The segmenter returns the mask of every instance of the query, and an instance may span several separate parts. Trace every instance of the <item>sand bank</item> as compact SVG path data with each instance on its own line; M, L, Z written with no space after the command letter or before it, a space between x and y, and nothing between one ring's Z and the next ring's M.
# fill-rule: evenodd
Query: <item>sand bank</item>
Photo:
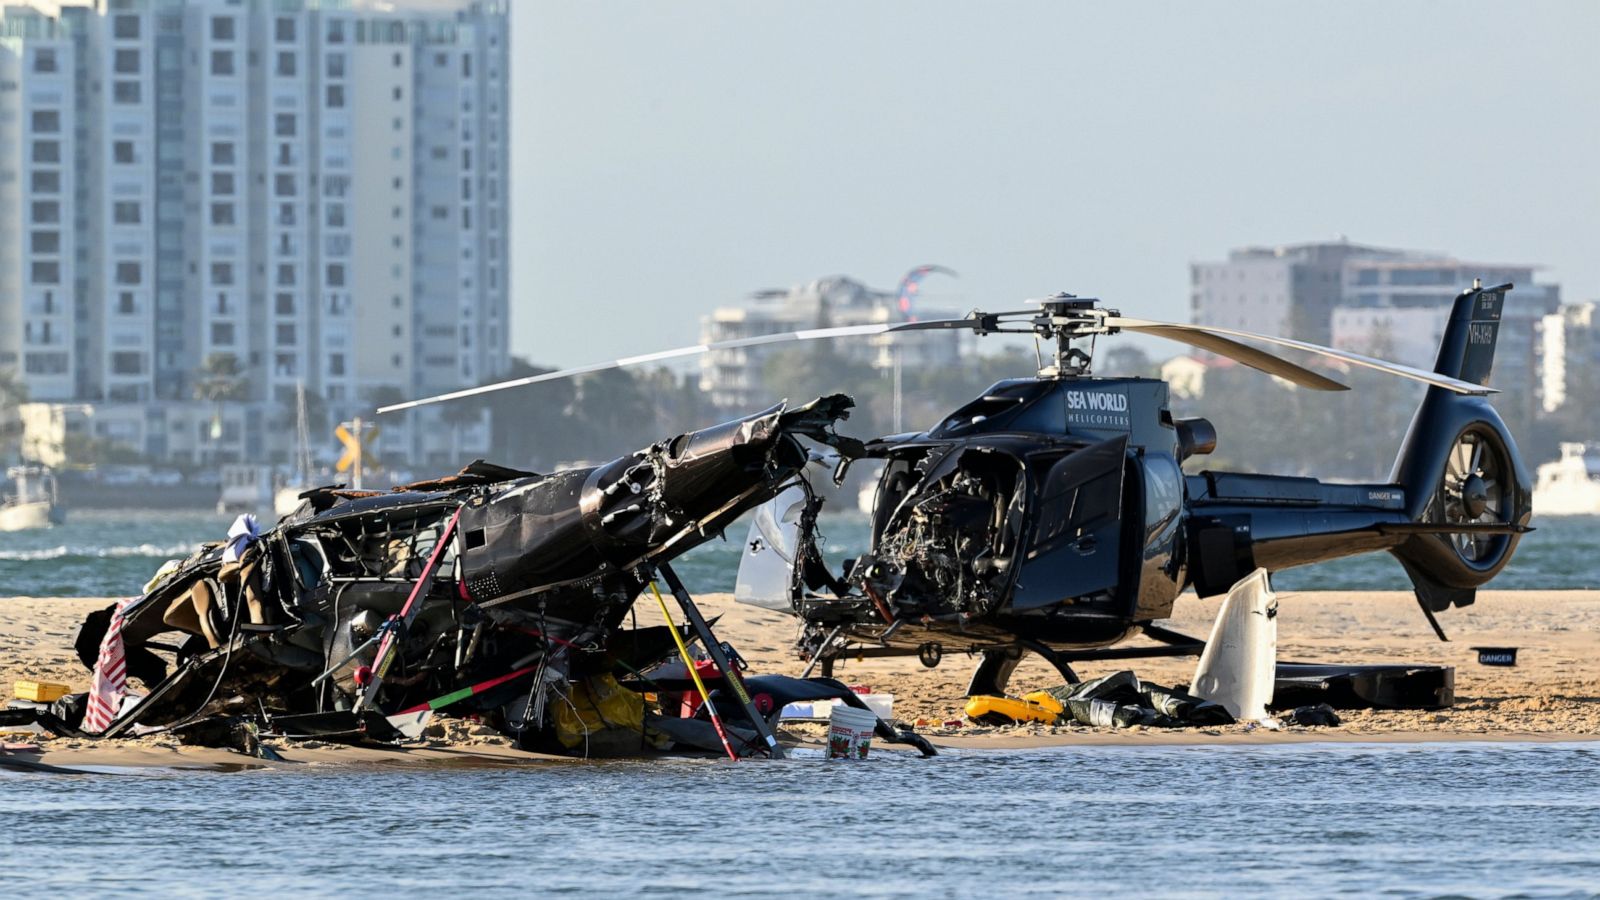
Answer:
M1059 745L1268 744L1315 741L1600 740L1600 591L1489 591L1472 607L1440 615L1451 642L1442 644L1433 635L1408 592L1305 592L1280 594L1279 659L1316 662L1425 663L1456 665L1457 707L1439 712L1347 712L1341 727L1271 731L1243 727L1111 731L1074 727L990 728L943 724L961 719L962 696L972 665L964 656L948 656L938 669L926 669L913 659L841 661L836 676L896 695L895 718L915 723L938 744L965 749L1038 747ZM73 654L72 641L85 613L109 603L105 599L0 598L0 689L9 695L11 682L20 678L60 681L82 691L90 678ZM505 765L552 759L514 750L499 736L465 724L453 726L423 747L403 750L276 744L294 767L302 764ZM734 604L729 595L708 595L699 599L707 616L720 614L719 635L739 648L756 672L798 674L804 666L792 653L795 621L784 615ZM25 757L58 765L233 765L250 761L235 753L178 746L171 738L156 736L128 742L45 741L45 753ZM1130 667L1147 680L1169 684L1189 681L1194 659L1147 659L1083 664L1077 668L1087 678ZM1208 631L1219 601L1183 598L1169 627L1202 637ZM1059 684L1059 676L1047 665L1029 659L1012 680L1013 693ZM1518 667L1493 668L1477 665L1473 645L1519 646ZM649 603L636 606L640 625L660 621ZM795 738L806 738L808 729L796 728Z

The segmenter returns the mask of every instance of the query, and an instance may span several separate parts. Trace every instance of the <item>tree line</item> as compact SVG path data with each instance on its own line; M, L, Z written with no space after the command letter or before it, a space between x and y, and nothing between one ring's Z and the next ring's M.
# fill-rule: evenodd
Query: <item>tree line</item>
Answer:
M843 352L834 342L822 341L796 347L766 350L761 368L766 393L748 409L718 409L700 388L698 371L614 369L449 403L446 422L454 427L473 421L487 407L493 420L489 459L546 472L561 463L608 459L665 438L753 412L785 399L797 404L825 394L848 393L857 404L841 431L865 439L893 431L893 375ZM1351 385L1352 391L1332 393L1295 389L1241 365L1208 370L1203 397L1172 400L1174 416L1206 416L1219 430L1218 450L1190 468L1230 469L1356 480L1386 479L1403 434L1425 388L1363 369L1330 373ZM998 380L1032 375L1037 365L1033 352L1011 348L963 359L959 365L902 370L902 429L924 431ZM1555 414L1535 416L1530 398L1501 397L1497 403L1531 464L1555 456L1558 441L1585 439L1594 429L1584 404L1570 401ZM245 377L232 359L213 358L196 373L195 398L220 408L245 396ZM0 462L17 459L22 429L15 408L28 400L25 385L13 370L0 370ZM1157 376L1158 367L1137 347L1122 345L1101 350L1097 374ZM79 434L66 449L73 464L139 461L136 451ZM328 427L326 403L313 392L307 392L307 407L314 434ZM519 358L503 378L518 378L553 371ZM404 400L397 389L363 398L376 405ZM291 404L280 411L276 424L292 430L296 412ZM1575 386L1573 396L1594 396L1600 387L1587 383ZM1585 372L1578 374L1600 384L1600 373Z

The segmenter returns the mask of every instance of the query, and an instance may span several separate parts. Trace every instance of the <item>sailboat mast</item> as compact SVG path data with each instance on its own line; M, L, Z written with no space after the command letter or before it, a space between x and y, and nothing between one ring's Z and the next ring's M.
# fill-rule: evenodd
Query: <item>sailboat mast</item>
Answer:
M895 340L893 344L893 405L892 409L893 433L898 434L902 432L902 404L903 400L902 387L902 353L899 341Z
M297 381L297 441L296 463L298 470L298 484L303 485L309 483L311 464L309 442L309 430L304 381Z

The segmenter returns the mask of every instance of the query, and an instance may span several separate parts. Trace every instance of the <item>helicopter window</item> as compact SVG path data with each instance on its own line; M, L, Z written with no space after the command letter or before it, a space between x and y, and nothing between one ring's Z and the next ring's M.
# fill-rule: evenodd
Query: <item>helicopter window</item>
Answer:
M1144 459L1144 478L1145 521L1148 534L1153 534L1165 527L1178 513L1181 506L1183 476L1175 461L1165 455L1152 455Z
M941 430L957 430L978 424L998 414L1014 409L1024 402L1025 398L1000 395L986 395L965 405L944 421Z
M312 590L321 582L327 569L325 559L319 542L314 538L309 536L288 541L290 556L294 564L294 572L299 586L305 590Z

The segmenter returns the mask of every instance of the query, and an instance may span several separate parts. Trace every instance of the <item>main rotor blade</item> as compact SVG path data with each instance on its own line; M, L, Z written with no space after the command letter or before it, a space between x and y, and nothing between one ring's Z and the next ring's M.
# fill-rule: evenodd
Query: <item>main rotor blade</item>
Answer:
M439 402L475 396L511 388L601 371L694 356L714 351L792 342L856 336L868 336L895 332L925 330L992 329L995 317L1013 315L1017 313L976 314L958 319L939 319L898 323L880 323L813 329L713 342L579 366L457 391L382 407L377 410L379 414L408 409Z
M1293 348L1468 395L1485 395L1499 392L1491 388L1420 369L1318 344L1258 333L1212 326L1173 323L1109 316L1104 321L1108 326L1136 332L1150 334L1208 349L1213 349L1201 341L1225 340L1234 347L1243 347L1274 361L1278 358L1222 337L1229 336ZM1212 350L1264 371L1270 371L1228 351Z
M1279 377L1299 386L1321 391L1341 391L1350 390L1347 385L1264 351L1215 334L1185 330L1180 326L1109 316L1105 320L1105 325L1165 338L1205 349L1271 375Z

